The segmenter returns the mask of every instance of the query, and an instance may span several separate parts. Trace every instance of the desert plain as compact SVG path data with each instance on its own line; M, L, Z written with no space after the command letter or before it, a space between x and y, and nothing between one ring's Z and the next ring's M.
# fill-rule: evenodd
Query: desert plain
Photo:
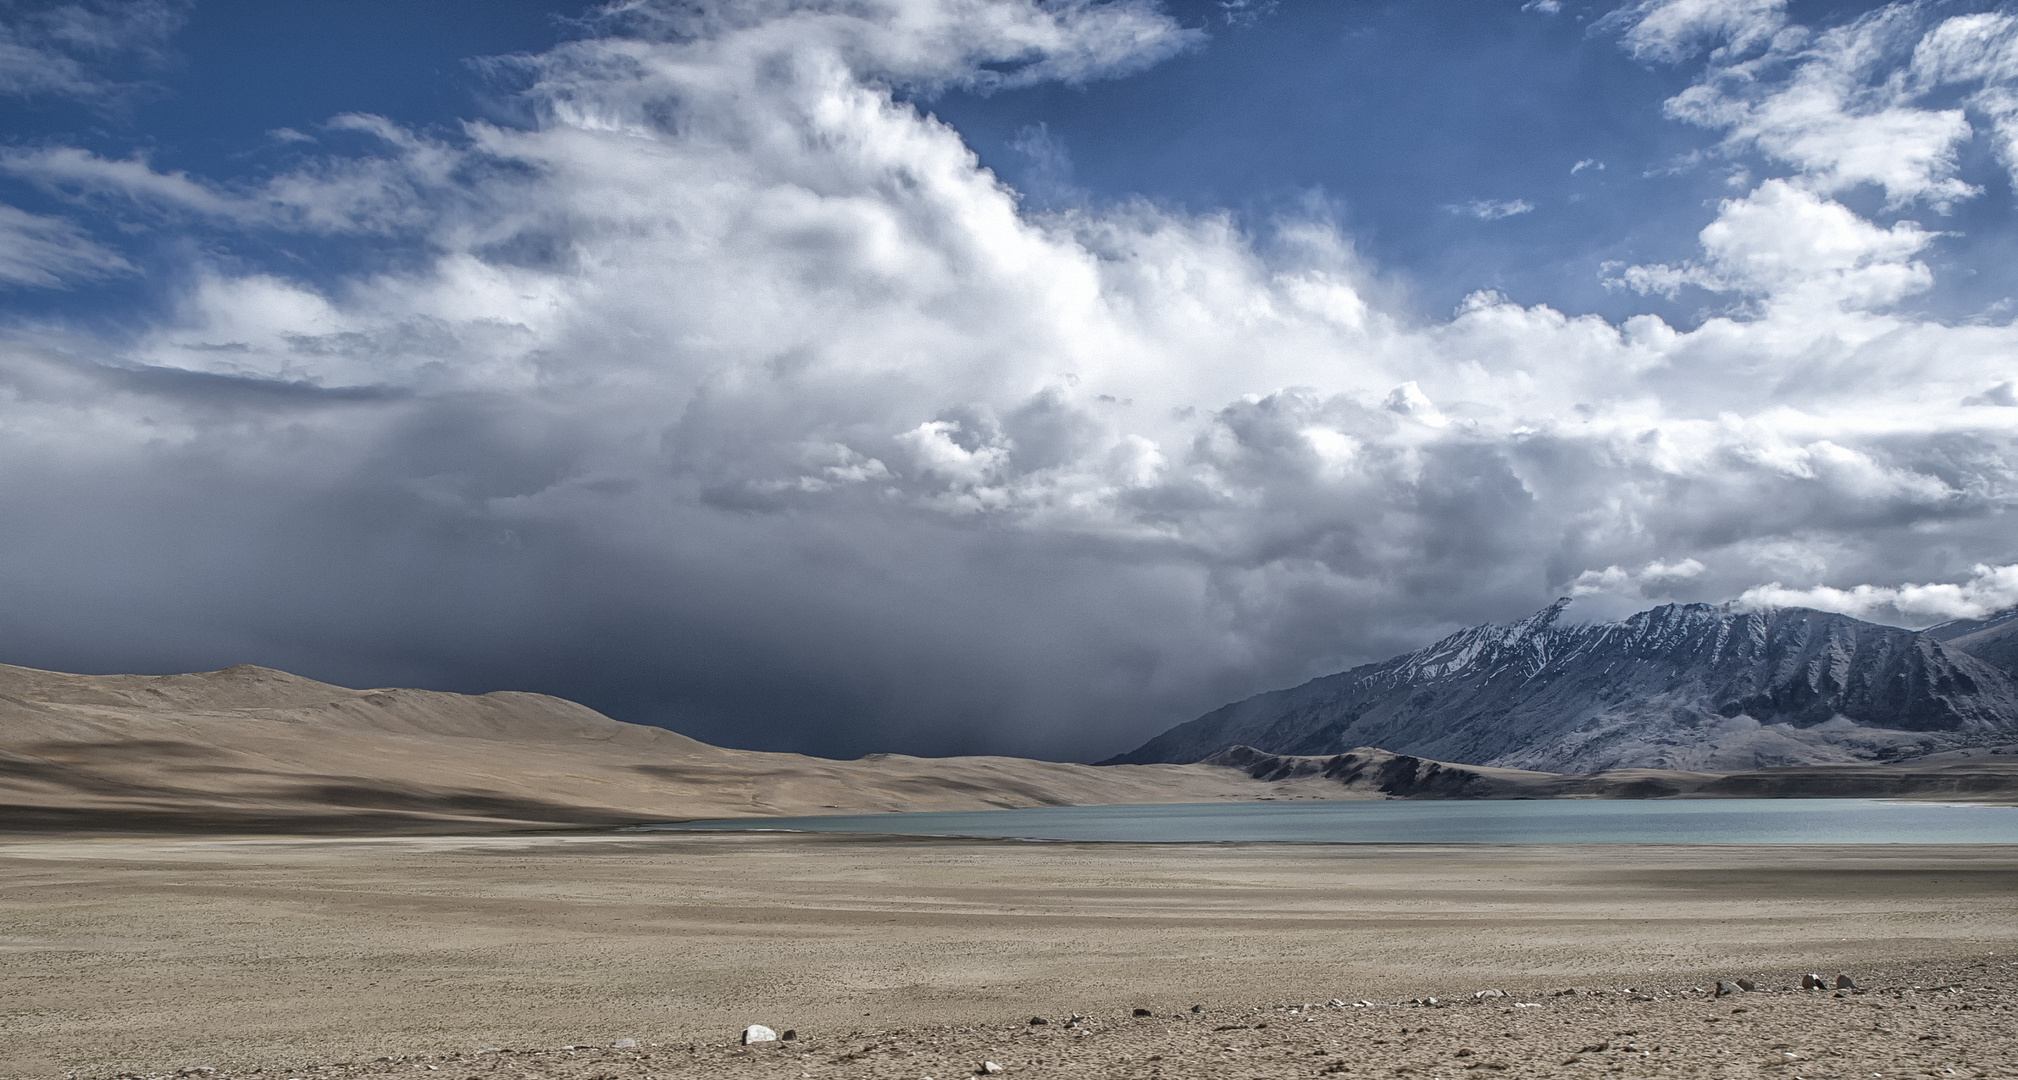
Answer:
M0 1077L331 1077L354 1076L947 1080L970 1075L1053 1077L1926 1076L2018 1076L2018 845L1800 847L1279 844L1086 844L802 834L627 832L627 821L888 810L1455 794L1814 793L1860 778L1871 794L2010 802L2018 768L2009 754L1864 770L1788 769L1719 776L1635 770L1583 778L1449 765L1369 750L1319 760L1238 753L1216 763L1099 767L997 758L870 757L851 762L726 750L535 695L344 689L257 667L177 676L80 676L0 666ZM737 1036L754 1023L794 1037L744 1047ZM1741 978L1759 989L1717 996L1716 983ZM1823 975L1830 990L1797 990L1805 974Z
M0 1076L40 1076L868 1077L949 1080L997 1064L1005 1074L1052 1077L1523 1076L2018 1076L2018 847L1734 847L1267 845L1108 845L774 834L558 833L372 837L19 835L0 845ZM1801 974L1852 975L1858 991L1798 991ZM744 1047L738 1033L760 1022L796 1038ZM1752 980L1760 991L1715 997L1717 979Z

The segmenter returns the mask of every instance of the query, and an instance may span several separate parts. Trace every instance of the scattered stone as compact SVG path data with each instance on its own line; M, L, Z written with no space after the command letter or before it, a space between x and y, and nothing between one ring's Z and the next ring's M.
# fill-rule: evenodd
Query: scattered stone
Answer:
M1461 1048L1455 1052L1454 1056L1460 1058L1469 1057L1473 1055L1473 1051L1467 1048Z
M1717 980L1714 996L1721 997L1743 992L1743 988L1739 983L1729 980Z
M1333 998L1328 1003L1331 1008L1343 1007L1347 1004L1341 999L1337 998ZM1195 1007L1195 1011L1202 1011L1202 1008Z
M1027 1022L1031 1026L1047 1026L1049 1022L1045 1017L1037 1016L1032 1018Z
M797 1033L795 1029L787 1029L781 1033L780 1038L786 1041L792 1041L797 1039Z
M620 1038L609 1044L610 1048L615 1049L632 1049L637 1047L639 1042L634 1038Z
M777 1032L767 1026L759 1024L752 1024L743 1031L741 1040L744 1045L749 1045L754 1043L776 1041L778 1037Z
M1819 989L1828 989L1827 983L1817 974L1810 973L1802 975L1801 986L1802 990Z
M1747 992L1757 991L1758 987L1756 983L1748 979L1740 978L1735 980L1738 986L1743 990Z
M1132 1015L1136 1017L1148 1017L1152 1015L1151 1010L1139 1007L1132 1010Z
M1502 991L1497 989L1488 989L1475 992L1474 999L1481 999L1502 998L1507 995Z
M1835 983L1835 988L1839 990L1850 990L1854 991L1858 989L1857 985L1851 977L1845 973L1839 973L1836 978Z
M989 1061L983 1061L978 1071L982 1074L997 1074L1004 1071L1004 1067L990 1059Z
M1202 1004L1195 1004L1190 1008L1190 1012L1194 1014L1201 1014L1205 1011ZM1338 1002L1334 999L1334 1004L1343 1004Z

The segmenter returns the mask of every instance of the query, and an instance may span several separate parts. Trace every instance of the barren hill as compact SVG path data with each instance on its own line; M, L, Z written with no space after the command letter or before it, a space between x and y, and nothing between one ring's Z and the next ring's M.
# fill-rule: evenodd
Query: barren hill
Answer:
M883 754L850 762L717 748L660 728L618 722L577 703L530 693L455 694L403 689L352 690L257 666L170 676L71 675L0 665L0 828L374 829L509 823L592 825L693 818L1114 803L1145 803L1266 797L1283 788L1216 765L1116 768L995 757L928 759Z

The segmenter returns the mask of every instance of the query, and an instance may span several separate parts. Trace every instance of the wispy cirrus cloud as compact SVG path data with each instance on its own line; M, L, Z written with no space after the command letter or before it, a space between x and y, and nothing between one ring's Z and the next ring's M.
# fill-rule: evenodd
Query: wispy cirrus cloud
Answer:
M46 288L60 287L71 282L133 272L133 266L119 254L87 237L76 224L62 219L32 214L0 203L0 284Z
M0 95L19 97L59 97L106 105L140 87L130 76L122 76L120 69L148 71L168 62L168 41L185 21L189 5L183 0L92 0L80 3L14 6L0 12Z
M1535 208L1532 204L1522 199L1510 200L1472 200L1465 203L1453 205L1447 208L1452 213L1466 215L1487 221L1496 220L1532 212Z

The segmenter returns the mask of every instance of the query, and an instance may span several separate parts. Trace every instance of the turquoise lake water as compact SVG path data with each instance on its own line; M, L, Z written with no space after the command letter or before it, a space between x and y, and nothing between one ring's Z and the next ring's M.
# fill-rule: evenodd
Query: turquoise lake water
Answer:
M1273 802L1059 807L982 811L713 820L639 826L642 831L768 831L1151 843L1226 842L1571 844L2018 844L2018 807L1913 803L1860 799L1709 799L1646 801L1616 800Z

